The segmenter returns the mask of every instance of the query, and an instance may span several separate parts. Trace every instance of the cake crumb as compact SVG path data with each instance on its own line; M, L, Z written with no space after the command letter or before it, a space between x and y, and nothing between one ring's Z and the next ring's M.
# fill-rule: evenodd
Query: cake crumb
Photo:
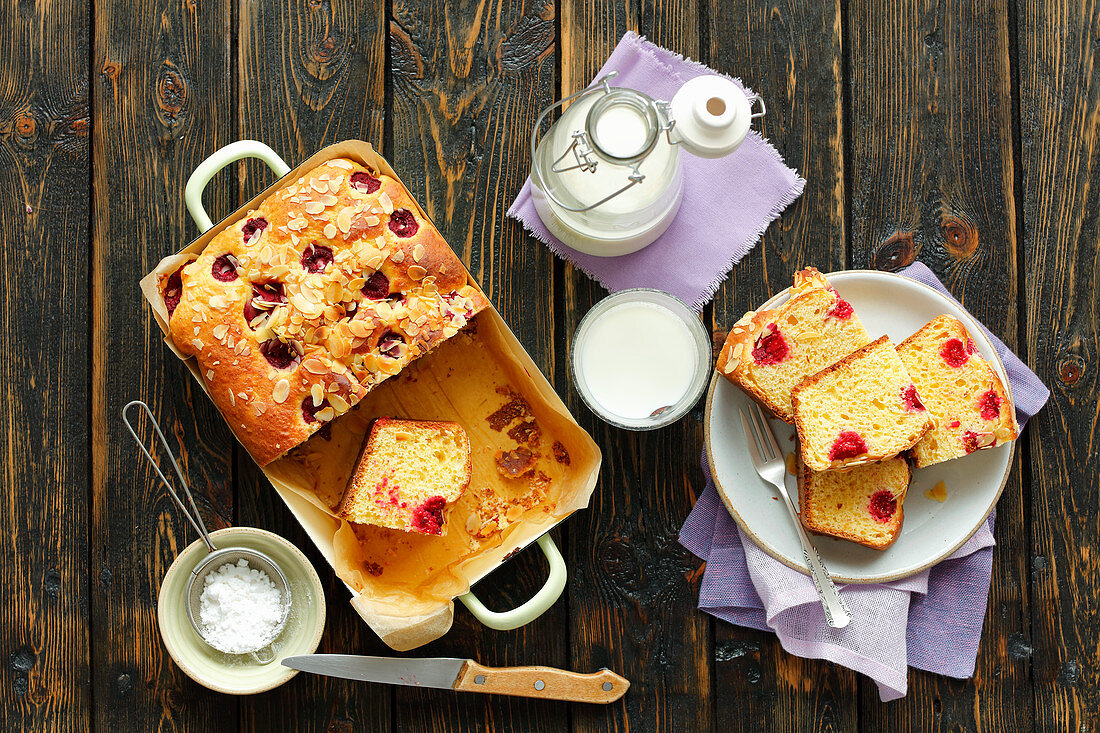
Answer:
M946 487L944 481L940 481L931 489L925 491L924 496L929 499L942 503L946 500L947 496Z
M535 420L521 422L507 432L508 436L518 444L526 444L533 447L538 445L541 434L541 429Z
M511 451L497 451L495 458L498 472L507 478L517 478L531 472L536 464L536 456L526 447L521 446Z
M530 416L530 411L528 403L519 393L507 386L496 387L497 393L509 398L507 402L486 418L492 430L499 432L516 419L520 419Z

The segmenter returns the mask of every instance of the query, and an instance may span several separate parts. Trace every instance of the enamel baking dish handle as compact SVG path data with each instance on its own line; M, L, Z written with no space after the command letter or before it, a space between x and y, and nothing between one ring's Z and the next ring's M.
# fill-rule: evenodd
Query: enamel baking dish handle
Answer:
M289 172L290 168L276 152L262 142L251 140L241 140L227 145L214 152L197 167L188 180L185 189L185 204L201 233L208 230L214 225L202 204L202 196L204 189L216 173L231 163L246 158L253 157L261 159L280 178Z
M547 534L540 537L537 541L549 564L549 575L543 587L529 600L517 608L503 612L491 612L471 591L457 597L462 602L476 619L487 627L502 631L515 629L531 622L548 610L561 595L565 587L567 575L564 559L551 537Z

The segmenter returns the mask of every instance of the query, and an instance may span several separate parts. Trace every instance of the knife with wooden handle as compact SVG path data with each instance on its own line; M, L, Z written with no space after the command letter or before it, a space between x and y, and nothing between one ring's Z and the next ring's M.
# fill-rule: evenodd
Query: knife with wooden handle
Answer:
M369 682L415 686L568 701L606 704L621 699L630 685L626 679L606 669L588 675L549 667L535 666L494 668L481 665L473 660L452 658L409 658L330 654L314 654L284 658L282 664L290 668L313 673Z

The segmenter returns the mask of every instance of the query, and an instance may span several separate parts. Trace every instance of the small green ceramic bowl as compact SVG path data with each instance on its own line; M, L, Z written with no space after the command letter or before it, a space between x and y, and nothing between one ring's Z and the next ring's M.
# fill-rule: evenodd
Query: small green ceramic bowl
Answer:
M286 627L274 643L275 659L267 665L258 664L248 655L231 655L222 653L207 645L192 627L186 610L186 590L191 571L208 553L202 541L196 541L180 553L167 572L162 583L158 601L158 624L163 642L173 660L190 677L203 686L222 693L240 695L254 694L275 688L292 678L298 672L279 664L284 657L314 653L318 647L324 628L326 609L323 587L316 572L302 552L287 540L268 531L246 527L232 527L213 532L210 537L218 548L245 547L264 553L280 566L288 579L291 591L291 607Z

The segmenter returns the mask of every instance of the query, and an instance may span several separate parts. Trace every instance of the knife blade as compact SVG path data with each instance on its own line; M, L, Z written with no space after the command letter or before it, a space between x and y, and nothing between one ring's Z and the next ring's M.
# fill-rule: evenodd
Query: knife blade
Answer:
M550 667L534 666L494 668L484 666L471 659L447 658L399 658L337 654L311 654L284 658L281 664L292 669L360 681L549 699L606 704L619 699L628 689L629 681L607 669L591 674L582 674Z

